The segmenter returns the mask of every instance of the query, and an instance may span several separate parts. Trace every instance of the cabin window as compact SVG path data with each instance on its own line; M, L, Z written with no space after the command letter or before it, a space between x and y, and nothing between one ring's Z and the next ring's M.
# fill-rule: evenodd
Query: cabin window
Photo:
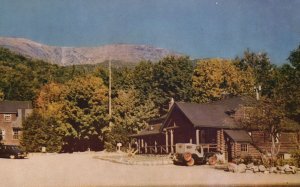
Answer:
M13 139L18 140L16 139L20 139L19 138L20 131L16 129L13 129Z
M241 151L244 152L248 152L248 144L241 144Z
M1 130L0 132L1 134L0 135L3 141L5 138L5 130Z
M4 121L6 122L10 122L12 118L12 115L10 114L4 114Z

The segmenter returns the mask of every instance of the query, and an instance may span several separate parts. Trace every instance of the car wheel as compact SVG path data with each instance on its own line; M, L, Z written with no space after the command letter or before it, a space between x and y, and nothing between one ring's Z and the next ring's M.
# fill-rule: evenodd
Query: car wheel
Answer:
M194 159L192 157L189 162L188 160L187 164L186 162L187 166L193 166L195 163Z
M192 158L192 154L188 152L184 153L183 157L186 162L190 161Z
M11 159L15 159L15 155L10 155L9 158Z
M216 155L212 155L214 156L209 157L208 161L209 165L215 165L217 162L217 156Z

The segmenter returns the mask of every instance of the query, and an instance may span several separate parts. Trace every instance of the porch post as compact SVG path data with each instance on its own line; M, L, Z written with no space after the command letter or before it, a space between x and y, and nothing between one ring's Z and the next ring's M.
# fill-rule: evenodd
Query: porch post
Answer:
M145 140L145 152L147 155L147 142Z
M174 143L173 130L170 130L171 136L171 153L174 153L173 143Z
M221 141L221 152L224 153L225 151L225 142L224 131L225 130L221 129L221 136L220 134L221 138L220 137Z
M166 153L170 152L168 150L168 133L167 129L165 133L166 145Z
M200 144L199 139L199 129L197 129L196 132L196 144L199 145Z
M155 153L157 153L157 142L155 140Z
M139 138L138 140L138 152L139 154L141 150L140 149L141 145L139 144L141 143Z

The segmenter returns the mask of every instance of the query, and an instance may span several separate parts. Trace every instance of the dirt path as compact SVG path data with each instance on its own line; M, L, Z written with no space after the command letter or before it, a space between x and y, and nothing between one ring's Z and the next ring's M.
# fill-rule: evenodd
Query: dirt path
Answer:
M184 167L171 165L151 166L129 165L118 164L92 158L99 153L85 153L83 154L70 154L48 155L37 155L25 160L18 160L0 159L1 170L0 171L0 186L10 187L19 186L31 187L34 186L165 186L187 186L210 185L214 186L235 185L247 185L251 186L260 185L300 185L300 174L292 175L268 174L239 174L229 173L211 168L207 166Z

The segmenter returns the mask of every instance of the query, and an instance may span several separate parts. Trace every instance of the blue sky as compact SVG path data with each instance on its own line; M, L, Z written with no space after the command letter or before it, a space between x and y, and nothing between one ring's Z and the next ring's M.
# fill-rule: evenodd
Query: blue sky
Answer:
M114 43L146 44L169 49L189 55L193 58L217 57L232 58L242 54L247 47L256 52L262 51L268 53L273 63L279 64L285 63L290 51L296 48L300 43L300 0L201 0L0 0L0 36L22 37L46 44L60 46L97 46Z

